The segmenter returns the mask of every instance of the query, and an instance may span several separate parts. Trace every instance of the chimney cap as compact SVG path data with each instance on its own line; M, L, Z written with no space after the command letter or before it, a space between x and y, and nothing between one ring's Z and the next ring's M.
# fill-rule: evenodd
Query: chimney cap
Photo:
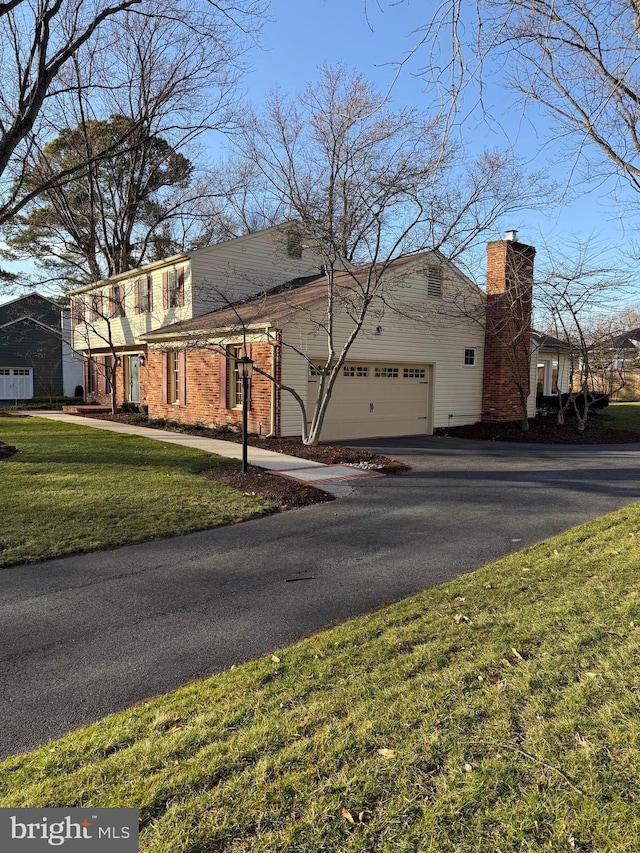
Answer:
M511 242L517 242L517 238L518 232L517 230L508 230L505 236L505 240Z

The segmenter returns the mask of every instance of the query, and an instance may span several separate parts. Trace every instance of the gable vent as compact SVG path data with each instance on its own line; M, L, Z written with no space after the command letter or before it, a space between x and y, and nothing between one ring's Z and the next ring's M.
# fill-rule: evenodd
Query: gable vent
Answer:
M427 295L431 297L442 297L442 269L439 267L429 267L427 271Z

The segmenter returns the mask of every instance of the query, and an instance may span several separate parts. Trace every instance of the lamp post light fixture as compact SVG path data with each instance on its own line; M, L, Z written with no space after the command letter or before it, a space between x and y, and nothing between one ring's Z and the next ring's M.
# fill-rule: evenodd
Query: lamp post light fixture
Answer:
M247 475L247 445L248 423L248 400L249 382L253 373L254 361L246 355L238 360L238 367L242 381L242 473Z

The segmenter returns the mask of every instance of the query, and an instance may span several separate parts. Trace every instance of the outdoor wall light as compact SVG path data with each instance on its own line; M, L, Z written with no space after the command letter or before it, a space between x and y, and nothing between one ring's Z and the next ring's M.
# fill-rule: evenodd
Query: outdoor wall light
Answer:
M146 362L146 357L144 354L140 354L139 357L139 362L140 366L144 366Z

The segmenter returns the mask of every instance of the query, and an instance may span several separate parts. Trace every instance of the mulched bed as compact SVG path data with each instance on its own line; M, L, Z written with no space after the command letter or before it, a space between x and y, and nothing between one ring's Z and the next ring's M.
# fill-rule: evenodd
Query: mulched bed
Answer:
M629 430L607 428L600 414L592 413L588 418L584 432L578 431L575 419L568 418L564 425L557 424L555 417L550 416L533 419L529 422L529 430L524 433L519 422L499 423L482 423L436 430L435 433L439 435L478 440L552 444L583 445L640 443L640 433Z
M0 460L8 458L12 456L17 452L17 448L13 446L7 445L3 442L0 441Z
M203 472L202 476L230 486L241 492L259 496L275 502L282 510L307 506L336 499L333 495L305 483L269 473L258 467L250 466L247 474L243 476L239 465L230 462L228 466ZM332 465L353 465L387 474L409 470L406 464L364 450L321 444L312 447L305 445L298 439L282 438L262 439L257 436L249 436L248 444L275 452ZM241 443L241 436L234 432L224 432L204 427L172 424L168 426L158 424L157 428L192 435ZM155 428L156 424L147 422L140 414L130 413L105 414L97 412L93 415L82 413L82 416Z

